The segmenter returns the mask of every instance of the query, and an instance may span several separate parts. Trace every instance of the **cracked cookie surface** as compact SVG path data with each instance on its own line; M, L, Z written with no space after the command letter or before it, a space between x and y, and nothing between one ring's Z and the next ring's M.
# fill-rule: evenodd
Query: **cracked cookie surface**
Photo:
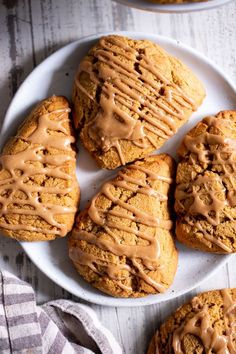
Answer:
M93 198L89 207L79 214L69 240L69 255L79 273L92 285L102 291L116 297L138 297L163 292L172 284L177 266L178 256L172 236L172 225L170 207L170 196L175 169L173 159L166 154L152 156L131 165L120 171L115 179L107 182L101 188L99 193Z
M147 354L187 354L218 353L236 353L236 332L235 328L236 322L236 315L235 311L236 303L236 289L223 289L206 292L198 295L192 299L192 301L178 308L174 314L169 317L156 333L152 339Z
M215 116L211 116L204 119L195 126L185 137L179 149L179 153L180 161L177 168L175 199L175 209L178 216L176 226L176 233L178 240L190 247L204 251L220 253L231 253L236 252L236 111L223 111Z
M37 105L19 128L16 135L10 139L4 147L0 157L0 228L4 235L22 241L34 241L49 240L65 236L72 228L79 199L79 189L75 172L76 166L75 151L72 144L75 142L69 117L70 108L67 99L61 96L53 96L44 100Z
M80 133L80 138L83 144L102 168L114 169L119 166L144 157L164 144L187 120L202 102L205 96L205 92L201 83L187 67L177 59L171 56L158 45L146 40L135 40L120 36L111 35L101 38L81 62L74 83L73 93L74 119L75 125Z

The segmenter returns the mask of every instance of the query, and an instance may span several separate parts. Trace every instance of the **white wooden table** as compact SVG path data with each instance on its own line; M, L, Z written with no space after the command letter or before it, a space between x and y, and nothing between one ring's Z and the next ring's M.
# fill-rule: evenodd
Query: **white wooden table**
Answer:
M224 69L236 84L236 0L220 8L206 12L174 15L149 13L131 9L108 0L0 0L0 122L4 120L4 115L12 97L20 84L31 71L37 65L46 57L64 45L81 37L105 31L133 30L159 34L171 37L179 40L203 53ZM111 308L92 305L102 321L114 334L122 346L125 354L140 354L145 353L148 342L158 325L177 307L194 294L204 290L229 286L236 287L236 257L232 257L228 264L191 293L166 303L140 308ZM73 298L71 295L56 285L40 272L30 261L16 242L1 237L0 242L0 269L7 269L32 284L37 294L39 303L56 298ZM81 300L74 298L77 302Z

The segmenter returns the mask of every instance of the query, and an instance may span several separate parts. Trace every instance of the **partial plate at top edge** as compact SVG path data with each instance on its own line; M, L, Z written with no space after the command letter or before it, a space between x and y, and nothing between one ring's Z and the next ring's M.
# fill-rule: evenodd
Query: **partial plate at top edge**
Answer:
M164 4L152 3L151 1L145 0L112 0L123 5L125 5L129 7L147 11L163 13L183 13L200 11L213 9L226 4L233 0L215 0L201 1L192 3L170 4Z

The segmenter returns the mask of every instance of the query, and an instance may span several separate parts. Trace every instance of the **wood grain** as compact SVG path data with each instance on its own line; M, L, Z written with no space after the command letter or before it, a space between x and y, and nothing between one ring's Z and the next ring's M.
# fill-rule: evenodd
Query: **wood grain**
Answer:
M197 49L215 62L236 82L236 1L210 11L187 14L156 14L128 8L124 6L108 0L1 0L0 5L0 93L1 100L0 111L0 125L3 121L5 112L14 93L25 78L42 60L62 46L74 40L88 35L106 31L132 30L160 34L174 38ZM236 257L232 257L228 264L191 293L174 300L162 304L139 308L111 308L92 305L105 325L112 331L123 347L125 354L140 354L145 353L148 342L158 325L177 307L196 293L204 290L229 286L236 286ZM16 242L1 237L0 242L1 257L0 262L1 269L7 269L32 284L37 294L37 299L41 303L51 299L63 297L80 301L53 283L33 265Z

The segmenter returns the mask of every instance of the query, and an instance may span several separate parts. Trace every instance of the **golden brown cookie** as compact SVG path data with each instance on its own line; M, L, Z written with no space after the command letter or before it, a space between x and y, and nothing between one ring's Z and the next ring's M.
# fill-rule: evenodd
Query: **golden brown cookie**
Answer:
M73 145L74 141L71 124L69 117L70 108L67 99L61 96L52 96L37 105L19 128L16 135L7 142L0 156L0 230L5 235L18 240L29 241L50 240L66 235L72 228L79 199L79 189L75 173L76 163Z
M114 169L119 166L147 156L151 152L163 145L187 120L202 102L205 96L205 92L201 83L187 67L177 59L171 56L156 44L146 40L135 40L120 36L111 35L101 38L81 62L75 79L73 91L74 117L75 126L80 132L80 138L83 144L102 168Z
M167 320L156 333L152 339L147 354L190 354L219 353L232 354L236 352L236 331L235 327L236 323L236 289L222 289L203 293L193 298L191 302L182 306L172 315Z
M172 284L177 267L178 255L172 237L172 226L169 199L175 170L173 158L163 154L150 157L132 164L120 171L115 179L104 184L99 192L93 199L89 207L79 214L76 224L69 239L69 254L78 272L92 285L104 292L117 297L138 297L163 292Z
M176 234L179 241L191 247L204 251L220 253L229 253L236 252L236 139L236 111L223 111L215 116L205 118L192 129L186 136L179 149L179 155L180 161L178 165L176 180L177 185L175 195L175 209L178 216L176 227Z

